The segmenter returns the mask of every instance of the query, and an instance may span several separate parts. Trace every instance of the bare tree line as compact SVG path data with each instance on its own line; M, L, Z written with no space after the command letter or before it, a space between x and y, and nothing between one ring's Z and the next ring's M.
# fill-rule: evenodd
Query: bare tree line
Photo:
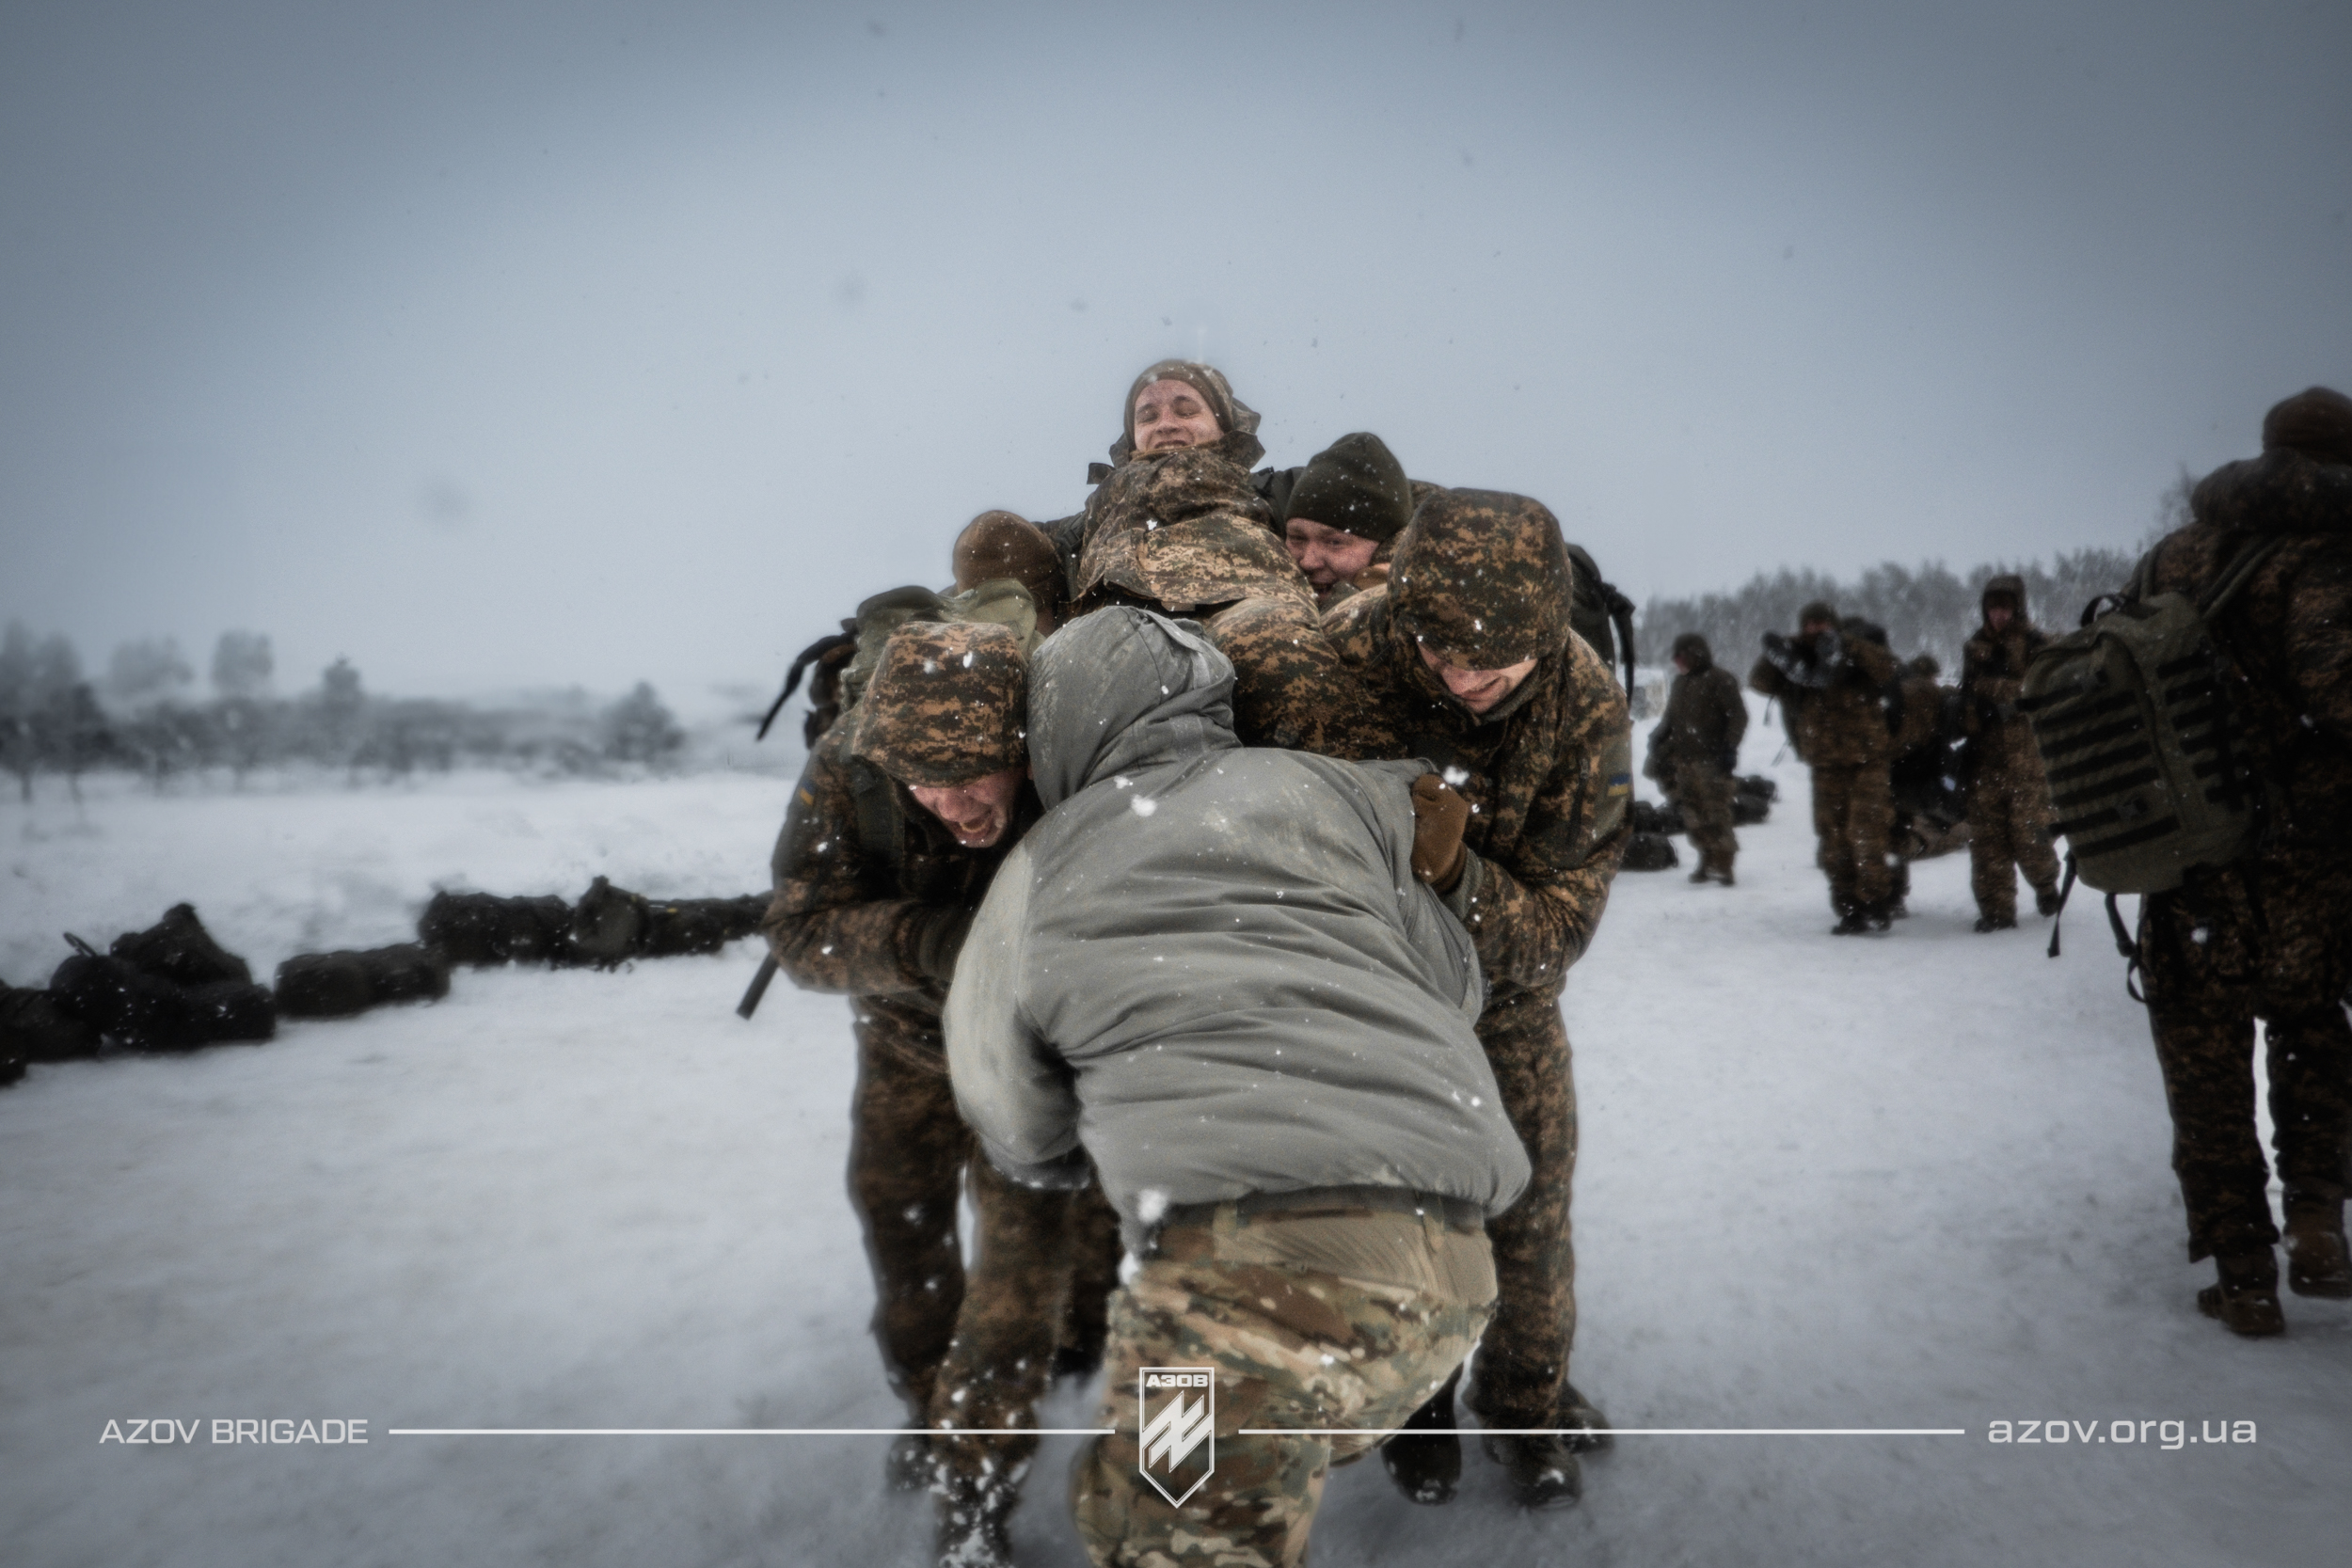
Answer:
M255 769L302 764L347 769L352 778L395 778L468 764L591 774L617 764L662 764L675 758L686 744L686 734L648 683L616 702L597 703L583 692L559 693L533 705L486 708L449 700L380 697L366 691L358 671L342 657L322 671L316 686L288 697L275 693L275 659L268 637L242 630L222 633L210 661L211 698L198 697L194 672L173 639L140 639L116 647L103 675L87 679L77 650L63 635L39 636L13 621L0 637L0 767L17 779L22 799L30 800L37 774L59 774L78 797L80 778L102 768L140 773L161 789L176 778L222 769L239 784Z

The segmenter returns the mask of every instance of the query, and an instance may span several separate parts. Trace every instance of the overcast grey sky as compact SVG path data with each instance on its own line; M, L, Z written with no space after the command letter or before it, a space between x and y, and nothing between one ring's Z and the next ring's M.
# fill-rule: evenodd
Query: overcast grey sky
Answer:
M2137 541L2170 476L2253 451L2263 407L2310 383L2352 384L2352 5L2321 3L1416 5L223 4L13 0L0 23L0 614L74 636L94 667L119 639L170 632L199 665L225 626L271 633L285 690L344 653L380 691L460 693L557 681L610 689L647 675L690 708L717 682L770 683L788 655L880 587L945 578L954 531L990 506L1046 518L1076 508L1135 371L1169 352L1209 357L1261 411L1272 461L1295 464L1349 429L1378 431L1418 477L1535 494L1635 596L1724 587L1774 564L1984 560Z

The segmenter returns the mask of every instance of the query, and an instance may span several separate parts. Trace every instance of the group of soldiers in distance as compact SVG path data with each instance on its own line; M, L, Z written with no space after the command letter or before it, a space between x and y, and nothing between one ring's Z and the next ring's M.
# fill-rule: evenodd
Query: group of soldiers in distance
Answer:
M2022 578L1999 574L1982 590L1980 625L1965 644L1960 684L1947 688L1932 655L1899 663L1882 628L1818 600L1800 610L1795 637L1768 632L1747 685L1780 705L1794 752L1810 768L1820 867L1827 878L1837 936L1883 931L1907 914L1910 863L1964 847L1969 850L1979 934L2016 927L2018 874L2032 887L2040 915L2057 914L2061 892L2047 787L2030 726L2017 706L2026 665L2050 638L2028 620ZM1736 762L1750 718L1739 681L1716 664L1705 638L1685 632L1672 645L1675 677L1645 768L1678 810L1699 861L1689 880L1734 885L1738 844L1733 823Z
M1301 468L1259 468L1258 418L1210 366L1165 360L1136 379L1084 510L1047 524L985 512L953 544L953 587L882 593L812 650L811 753L778 841L766 929L773 959L799 986L850 995L859 1060L849 1182L877 1286L873 1331L909 1424L886 1455L886 1482L934 1496L939 1561L1010 1562L1008 1525L1036 1446L1034 1407L1055 1376L1107 1373L1100 1426L1072 1474L1072 1510L1092 1561L1153 1565L1302 1562L1327 1467L1372 1449L1412 1501L1449 1502L1462 1474L1457 1387L1518 1506L1560 1508L1581 1495L1581 1456L1611 1446L1609 1421L1567 1376L1576 1317L1568 1207L1578 1134L1562 987L1592 940L1629 834L1632 758L1626 696L1575 610L1607 595L1548 509L1529 498L1414 482L1377 436L1346 435ZM2352 403L2318 388L2272 411L2262 457L2209 479L2193 522L2156 549L2151 581L2193 585L2237 531L2288 532L2227 627L2275 801L2258 853L2146 901L2139 945L2196 1257L2220 1260L2199 1307L2242 1334L2278 1331L2275 1243L2250 1098L2254 1019L2267 1021L2293 1288L2308 1295L2352 1295L2343 1228L2352 1037L2339 1003L2352 972ZM1901 759L1947 728L1932 669L1899 670L1881 637L1817 604L1756 668L1813 773L1816 824L1840 933L1883 929L1900 911L1903 860L1947 846L1961 824L1918 795L1899 817ZM2016 869L2047 914L2059 900L2045 785L2016 697L2036 641L2018 583L1994 579L1960 688L1975 761L1967 819L1982 931L2014 925ZM1736 683L1687 635L1652 765L1684 810L1704 880L1734 883L1729 781L1747 714ZM1214 1467L1182 1437L1188 1410L1153 1407L1141 1370L1209 1368L1216 1389ZM977 1220L968 1259L956 1222L965 1195Z

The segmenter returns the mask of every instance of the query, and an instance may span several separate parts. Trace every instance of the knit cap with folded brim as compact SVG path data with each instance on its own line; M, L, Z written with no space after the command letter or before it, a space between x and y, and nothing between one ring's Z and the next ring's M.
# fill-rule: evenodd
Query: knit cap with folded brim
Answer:
M859 702L851 751L904 785L951 787L1007 768L1025 767L1026 670L1018 637L1009 628L989 623L909 622L893 631Z
M1312 459L1300 473L1288 500L1286 517L1303 519L1383 543L1390 541L1412 520L1413 499L1410 484L1400 463L1375 435L1355 432L1342 437Z

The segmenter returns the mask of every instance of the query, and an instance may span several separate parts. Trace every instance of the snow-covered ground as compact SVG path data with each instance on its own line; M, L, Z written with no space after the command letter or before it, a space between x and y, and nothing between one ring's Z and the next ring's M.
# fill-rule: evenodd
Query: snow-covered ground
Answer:
M459 972L446 1002L341 1022L287 1024L273 1044L40 1068L0 1100L0 1560L12 1564L918 1563L930 1539L927 1506L880 1490L882 1439L787 1436L394 1437L393 1427L846 1428L897 1423L869 1339L865 1257L841 1186L851 1061L844 1003L777 988L750 1025L730 1010L756 958L749 942L722 955L598 973ZM2241 1342L2194 1314L2158 1072L2094 903L2077 902L2061 962L2042 957L2045 927L1974 936L1963 859L1918 867L1910 919L1883 940L1837 940L1811 854L1804 778L1769 728L1752 732L1745 761L1783 783L1773 821L1744 832L1738 889L1691 888L1680 872L1626 876L1566 1003L1582 1099L1577 1379L1625 1427L1963 1428L1963 1436L1630 1436L1587 1465L1584 1504L1562 1515L1517 1516L1474 1451L1463 1497L1443 1511L1406 1505L1371 1463L1335 1474L1315 1538L1319 1563L2314 1563L2344 1560L2352 1510L2352 1305L2288 1298L2285 1339ZM714 775L626 785L456 778L405 789L151 797L124 784L0 809L0 978L41 984L71 929L102 942L184 898L261 972L296 950L399 941L434 886L576 895L596 873L657 895L756 889L787 788L780 780ZM1072 1439L1050 1439L1014 1534L1027 1562L1081 1563L1061 1495ZM365 1419L365 1448L212 1443L214 1419ZM167 1418L198 1426L194 1445L114 1445L106 1427ZM1990 1443L2001 1421L2067 1423L2066 1446ZM2252 1442L2162 1444L2165 1419L2193 1437L2250 1421ZM1064 1388L1046 1419L1086 1425L1091 1391Z

